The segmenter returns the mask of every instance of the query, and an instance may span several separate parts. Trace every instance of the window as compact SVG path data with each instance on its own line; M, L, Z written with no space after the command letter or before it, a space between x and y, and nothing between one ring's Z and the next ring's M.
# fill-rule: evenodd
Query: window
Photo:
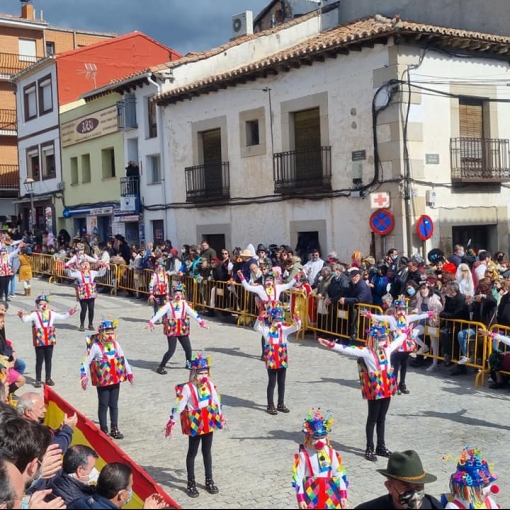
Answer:
M157 137L157 107L156 103L152 101L152 97L147 97L148 117L148 131L149 135L148 138L153 138Z
M483 120L484 114L483 102L481 99L464 97L459 99L459 114L460 128L459 133L461 138L475 138L479 139L484 138Z
M258 119L252 120L246 122L245 127L246 125L246 146L254 146L259 145L259 123Z
M160 241L164 240L164 224L163 220L154 220L150 222L152 223L153 240L156 241Z
M39 110L39 116L49 112L53 111L52 94L52 89L51 76L46 76L38 81L38 88Z
M149 182L152 184L161 182L161 178L160 159L159 155L154 156L149 156L148 159L149 178Z
M90 183L91 181L91 171L90 154L85 154L81 156L81 165L82 183Z
M23 92L24 106L24 115L25 121L27 121L36 117L37 117L37 108L36 87L35 83L33 83L24 88Z
M53 42L47 41L46 44L46 56L50 56L55 54L55 43Z
M102 158L102 178L105 179L113 178L116 176L115 167L115 153L113 148L109 148L101 150Z
M19 39L19 50L18 57L20 61L31 62L35 62L37 53L36 52L36 41L34 40L23 39Z
M39 151L37 146L31 147L26 150L27 160L27 176L32 178L36 181L40 180L40 168Z
M77 185L79 181L78 178L78 158L76 157L71 157L70 160L71 180L71 185Z
M48 178L53 178L56 176L55 163L54 145L53 142L50 144L41 146L42 162L43 166L42 171L43 179Z
M136 97L131 94L126 96L123 100L117 102L117 124L119 129L124 129L137 128L136 107Z

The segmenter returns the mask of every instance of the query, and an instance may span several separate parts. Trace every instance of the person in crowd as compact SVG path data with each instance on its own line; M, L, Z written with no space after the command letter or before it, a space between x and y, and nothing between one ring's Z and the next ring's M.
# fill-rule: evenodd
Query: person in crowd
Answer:
M497 319L498 324L506 326L510 326L510 294L508 290L508 284L502 285L501 284L501 288L505 290L501 294L498 306ZM1 313L1 307L0 310Z
M202 350L194 353L188 364L190 374L188 383L176 386L176 403L171 411L169 420L166 426L165 437L171 437L176 420L180 418L183 434L188 436L188 450L186 459L187 479L187 495L192 498L199 497L199 492L196 486L195 471L195 460L201 443L205 470L205 488L211 494L216 494L220 492L213 479L212 466L212 447L214 431L224 428L225 420L222 411L221 400L215 385L210 378L211 360Z
M22 249L25 250L26 254L30 256L30 250L28 246L22 245L24 246L20 246L20 251L13 257L11 261L13 270L13 274L10 281L9 286L8 293L11 298L16 296L15 292L16 288L16 276L19 272L20 266L20 262L19 255ZM16 243L13 244L12 239L12 235L10 243L6 243L8 247L8 253L16 250Z
M96 386L98 398L98 416L101 431L115 439L123 439L124 435L120 431L118 427L118 403L120 392L120 384L126 380L133 384L134 377L130 366L116 337L117 321L104 320L99 324L98 333L87 337L87 357L81 366L80 371L82 389L86 389L90 378L93 386ZM111 430L108 430L107 418L108 408L110 412Z
M366 445L365 458L370 461L377 461L377 456L389 457L392 453L386 448L385 433L385 423L392 396L396 393L397 388L396 379L391 362L391 354L399 348L407 339L407 334L402 334L392 342L389 338L389 331L384 323L373 323L369 333L367 342L365 347L361 348L339 344L334 341L318 338L318 342L322 345L343 354L359 359L358 368L360 380L362 395L368 402L368 414L366 424ZM374 451L374 429L377 429L377 447Z
M156 261L156 267L152 275L149 285L149 300L153 305L155 315L166 303L170 298L170 288L171 282L168 274L165 268L164 262L161 258Z
M176 248L171 248L166 262L166 270L170 276L177 275L180 271L182 264L181 256L179 250Z
M488 269L491 258L491 254L485 250L479 250L477 260L473 266L473 280L475 287L481 279L485 277L486 270Z
M382 305L382 296L387 293L387 289L389 282L389 278L387 275L388 270L388 266L384 264L378 264L376 273L368 280L368 284L372 292L373 304L380 306Z
M328 296L326 299L325 303L328 307L331 304L335 305L341 297L346 297L347 294L350 287L350 279L345 269L345 265L337 263L332 265L332 270L334 273L327 292Z
M507 260L505 260L505 253L500 251L497 251L494 255L494 259L497 269L498 270L500 274L506 273L507 272L509 268L509 264Z
M498 477L491 470L489 464L483 457L482 453L479 449L466 446L462 451L458 462L456 471L450 476L450 493L442 495L441 501L443 508L450 509L484 508L493 509L501 508L490 495L499 493L499 488L494 483Z
M207 240L203 240L201 245L202 249L200 255L203 259L206 259L210 264L210 262L213 257L217 257L217 253L214 249L210 247L209 243Z
M492 280L491 279L492 283L491 288L491 292L497 303L498 307L501 301L502 296L507 292L507 281L500 276L499 276Z
M395 248L390 248L387 252L383 259L379 262L386 265L389 267L393 265L396 265L398 260L398 250Z
M333 278L333 274L330 265L325 265L320 272L320 276L313 291L316 296L317 307L317 325L319 329L328 329L328 317L330 313L329 307L327 306L326 301L329 296L328 291Z
M89 264L93 264L97 262L96 258L89 255L85 252L85 244L80 242L76 242L74 250L74 255L66 262L65 267L67 269L72 269L80 266L85 261L89 262Z
M305 264L303 269L307 275L310 284L313 288L316 283L316 279L320 273L324 265L324 261L320 257L320 253L318 249L314 249L311 253L311 259Z
M24 289L24 296L29 296L31 292L31 281L33 277L32 273L31 262L31 257L26 250L26 246L22 246L19 251L18 258L19 265L18 276L19 281L22 282Z
M507 387L508 383L508 376L501 371L510 371L510 358L509 351L504 351L499 348L499 342L501 342L507 346L510 346L510 338L495 331L490 331L480 328L478 331L481 336L491 338L492 340L492 352L488 359L491 370L491 377L493 381L489 386L492 389L501 389Z
M15 273L14 272L12 261L18 254L23 244L22 242L18 242L18 247L8 252L6 244L0 244L0 300L5 298L5 301L10 301L9 292L9 285L12 278Z
M81 307L80 316L80 324L79 331L85 331L85 322L88 313L88 328L91 332L95 330L93 324L95 309L95 301L97 297L97 289L95 279L106 274L107 267L103 265L99 271L91 270L89 261L82 261L78 269L73 271L72 267L68 269L68 275L76 280L76 285L77 297Z
M308 412L303 425L304 443L299 446L299 451L295 456L295 460L293 468L293 480L292 484L295 488L298 505L299 509L347 508L348 500L347 490L348 486L346 471L342 464L342 459L339 453L332 448L329 438L333 421L330 412L322 413L321 408L313 409Z
M258 262L260 266L260 264L266 264L270 269L272 266L272 262L270 258L268 256L268 250L263 244L259 244L257 247L256 254L258 258Z
M76 312L77 308L70 309L67 313L63 314L58 313L50 309L49 304L49 296L42 294L37 296L35 302L37 310L27 314L23 310L19 310L18 315L23 322L32 324L33 341L36 357L36 365L35 369L36 375L35 388L41 387L42 383L42 366L44 361L45 369L45 383L49 386L55 386L52 377L52 359L54 347L56 344L56 332L55 321L66 321Z
M423 467L422 462L417 452L413 450L392 453L388 460L386 469L376 470L387 479L384 484L388 494L361 504L354 508L362 510L394 509L405 509L409 508L424 509L440 509L444 506L434 497L425 493L425 485L436 481L437 477L426 472Z
M262 334L264 341L264 358L268 375L267 396L267 414L276 415L280 412L285 413L289 413L290 411L285 404L285 389L286 371L288 367L288 344L287 340L289 335L300 330L301 326L301 321L299 316L294 316L292 324L288 325L284 324L284 310L282 304L277 302L267 307L266 311L260 314L254 325L254 329ZM276 408L274 404L274 391L277 384L278 386L278 402Z
M408 270L406 279L405 280L406 284L410 280L415 282L416 286L420 284L422 280L423 273L421 269L424 264L423 258L419 255L415 253L408 262L407 266Z
M62 471L50 481L49 487L52 491L53 496L61 497L67 506L78 499L90 497L95 494L95 485L98 480L99 472L95 466L98 455L93 449L86 445L81 444L77 444L68 448L64 455L63 460Z
M408 309L413 309L416 307L417 297L417 293L419 286L414 280L408 280L405 285L405 296ZM423 281L425 280L421 280L420 285Z
M23 479L21 474L13 462L9 461L13 458L4 453L0 458L0 508L13 509L19 509L24 507L22 506L24 491L24 486Z
M168 349L164 355L160 364L156 370L158 374L165 375L167 374L165 367L175 352L178 340L184 350L187 364L191 359L192 350L189 337L190 327L190 317L197 321L202 328L209 329L207 324L184 298L185 286L179 282L172 287L173 294L173 298L166 303L149 321L147 326L150 330L154 330L154 323L163 317L164 325L164 333L167 338L168 345Z
M475 293L475 288L471 271L468 264L464 263L460 263L457 269L455 276L455 280L459 285L459 292L465 296L473 297Z
M457 267L462 263L467 261L465 259L466 255L465 250L463 245L458 244L453 247L453 254L448 257L448 261L452 263Z
M16 410L21 417L39 423L43 423L47 410L44 400L39 394L33 392L29 392L24 394L20 397L16 406ZM58 446L63 453L67 451L72 441L74 429L76 427L78 419L76 413L69 417L66 414L58 430L50 430L52 435L52 439L51 443Z

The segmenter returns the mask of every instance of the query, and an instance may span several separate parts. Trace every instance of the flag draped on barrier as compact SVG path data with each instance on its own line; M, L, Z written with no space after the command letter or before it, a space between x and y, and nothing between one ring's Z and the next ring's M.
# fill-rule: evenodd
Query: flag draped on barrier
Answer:
M181 508L149 475L146 471L139 466L109 438L99 430L95 424L72 406L53 390L45 384L44 389L44 397L47 408L45 424L54 429L58 429L65 415L72 416L75 412L78 417L78 422L73 435L72 445L77 444L84 444L94 449L99 456L96 462L96 468L100 471L105 464L113 462L120 462L129 466L133 474L133 496L130 502L122 508L129 509L142 508L144 500L151 494L156 493L162 496L169 507L177 509Z

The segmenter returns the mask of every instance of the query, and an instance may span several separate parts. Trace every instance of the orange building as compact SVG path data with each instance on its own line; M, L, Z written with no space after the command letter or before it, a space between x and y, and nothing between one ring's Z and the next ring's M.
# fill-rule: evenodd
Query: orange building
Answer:
M11 76L41 59L50 55L56 55L71 50L76 49L115 37L115 33L94 32L68 28L53 27L44 19L42 11L37 12L31 3L23 3L20 16L14 16L0 13L0 227L15 214L15 207L12 199L18 196L19 184L19 176L17 142L16 101L13 87L10 81Z

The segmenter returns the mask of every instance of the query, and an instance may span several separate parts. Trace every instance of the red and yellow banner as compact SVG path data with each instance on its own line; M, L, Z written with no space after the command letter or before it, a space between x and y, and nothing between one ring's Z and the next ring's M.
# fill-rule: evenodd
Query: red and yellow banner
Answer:
M73 435L72 445L77 444L84 444L94 449L99 456L95 465L99 472L105 464L113 462L120 462L129 466L133 474L133 496L130 502L122 508L137 509L142 508L143 503L148 496L154 493L161 495L169 507L177 509L181 508L149 475L146 471L139 466L108 437L100 431L95 424L72 406L53 390L45 384L44 389L44 397L47 408L45 424L54 429L58 429L63 420L65 414L72 416L75 412L78 417L78 422Z

